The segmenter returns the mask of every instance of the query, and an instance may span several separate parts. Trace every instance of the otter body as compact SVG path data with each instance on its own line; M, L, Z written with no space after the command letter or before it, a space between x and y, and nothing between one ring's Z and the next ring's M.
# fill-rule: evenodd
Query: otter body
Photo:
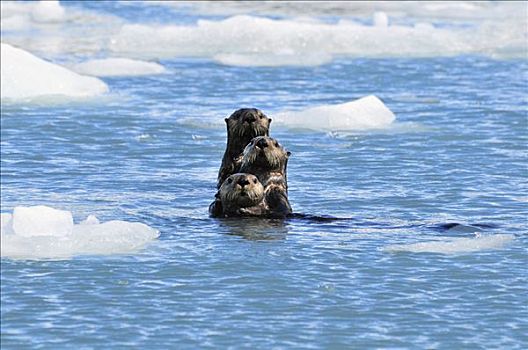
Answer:
M283 217L292 213L292 209L288 199L287 170L287 165L288 159L291 153L287 151L274 139L268 136L260 136L252 139L244 150L240 168L240 172L254 174L262 184L264 188L264 207L267 216L279 217Z
M231 175L238 172L242 158L242 153L247 144L255 137L260 136L269 136L269 127L272 120L259 110L254 108L244 108L236 111L228 118L225 119L227 130L227 145L218 174L217 187L219 189L227 178Z

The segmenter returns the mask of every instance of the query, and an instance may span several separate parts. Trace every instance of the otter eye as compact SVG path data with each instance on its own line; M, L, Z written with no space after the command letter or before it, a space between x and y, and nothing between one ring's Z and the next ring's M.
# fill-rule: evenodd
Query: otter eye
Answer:
M253 179L253 182L256 184L257 183L257 179L255 179L257 178Z
M227 180L229 185L230 184L234 181L232 180L234 179L230 178Z

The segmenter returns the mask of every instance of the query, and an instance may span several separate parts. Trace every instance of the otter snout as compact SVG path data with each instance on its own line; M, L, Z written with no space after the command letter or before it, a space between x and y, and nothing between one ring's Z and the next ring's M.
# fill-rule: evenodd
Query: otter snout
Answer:
M244 118L244 121L248 123L252 123L256 121L257 120L255 116L253 115L249 115Z
M261 139L257 142L256 146L262 149L266 148L267 146L268 148L268 143L266 139L263 138Z
M242 188L250 184L249 180L246 178L242 178L238 180L238 186L239 184Z

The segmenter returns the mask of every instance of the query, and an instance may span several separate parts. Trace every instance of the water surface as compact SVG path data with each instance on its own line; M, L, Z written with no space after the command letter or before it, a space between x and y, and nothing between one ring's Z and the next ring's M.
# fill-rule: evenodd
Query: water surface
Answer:
M79 102L3 104L1 122L1 212L11 212L15 206L45 205L71 211L77 223L93 213L101 220L139 221L160 230L160 236L141 250L121 255L85 255L64 259L1 259L1 339L3 348L174 348L413 348L522 349L528 347L527 246L528 158L527 79L528 65L525 59L498 60L473 54L452 57L406 58L338 58L318 67L237 67L220 65L209 59L174 57L158 61L170 72L162 75L103 78L112 92L107 96ZM220 220L208 218L207 207L214 197L216 178L226 139L223 119L239 107L258 107L272 118L275 113L349 101L371 94L377 95L398 118L389 127L377 130L300 130L285 123L271 123L271 134L293 153L288 164L289 197L295 212L345 219L324 221L296 218L285 220ZM429 243L417 249L415 243Z

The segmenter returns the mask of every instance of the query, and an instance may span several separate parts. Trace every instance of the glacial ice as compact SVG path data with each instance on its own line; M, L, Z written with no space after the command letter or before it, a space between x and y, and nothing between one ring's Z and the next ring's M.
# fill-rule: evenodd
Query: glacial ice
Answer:
M272 115L275 123L295 128L335 131L346 130L354 130L380 128L388 126L395 120L395 116L391 110L387 108L383 102L373 94L347 103L331 105L324 105L310 108L300 111L283 112Z
M525 55L526 44L518 39L525 37L527 32L522 23L517 20L507 25L503 22L486 21L479 25L463 27L459 26L439 26L423 19L419 21L420 25L409 25L393 24L386 12L375 12L372 19L373 25L366 25L346 19L333 23L300 21L293 19L273 19L244 15L237 15L221 20L200 20L194 25L162 25L126 24L121 27L119 33L113 36L108 49L120 55L139 57L146 59L190 56L197 57L210 57L218 62L234 65L271 65L274 55L279 63L282 59L286 65L291 65L292 59L284 60L282 52L289 50L300 61L307 55L323 54L327 57L441 57L463 54L480 54L498 56L502 53L504 47L511 47L510 53L513 57ZM263 55L265 64L259 55ZM257 60L249 60L252 56Z
M107 85L99 79L80 75L63 67L41 59L28 52L5 43L1 43L1 63L0 67L1 73L1 98L14 100L27 99L43 96L52 96L87 97L102 94L108 91Z
M1 213L0 216L0 235L9 234L14 234L12 227L12 214L6 213Z
M121 76L136 76L158 74L164 73L166 71L164 67L158 63L136 60L125 58L108 58L104 59L96 59L77 64L72 67L74 71L80 74L100 77Z
M14 208L12 219L12 230L18 235L23 237L44 236L54 236L61 237L71 235L73 230L73 218L71 212L56 209L45 206L22 207L20 206Z
M217 62L225 65L247 67L267 67L290 66L317 66L331 62L333 57L330 55L322 53L318 53L299 55L290 50L289 51L266 54L221 54L213 56L213 60Z
M498 249L511 242L514 240L514 236L510 234L496 234L494 235L484 235L473 238L458 238L446 240L431 241L409 244L390 245L384 248L384 251L392 252L432 253L447 254L454 254L475 252L492 249Z
M375 27L382 27L387 28L389 25L389 20L387 14L384 12L378 11L380 12L375 12L373 16L373 23Z
M201 57L211 59L222 64L248 66L252 64L259 66L308 65L325 64L327 60L321 58L352 57L442 57L463 54L475 54L498 58L525 58L527 46L526 5L522 2L349 2L316 2L305 4L253 2L205 3L196 2L185 7L193 8L201 15L214 11L225 14L221 20L201 20L191 24L159 24L131 22L104 12L73 6L62 8L58 2L15 2L1 1L2 40L38 54L74 57L79 56L96 58L111 52L120 57L150 59L184 57ZM180 7L181 3L162 2L158 4L149 1L141 3L144 7L165 5ZM319 16L333 14L342 18L339 22L322 21ZM278 13L273 19L263 17ZM291 54L284 55L284 50L291 50Z
M114 220L101 223L95 216L91 215L79 224L73 224L72 212L60 210L45 206L35 206L33 207L14 207L13 214L7 213L1 213L1 256L6 258L25 259L63 259L81 255L106 255L131 253L137 251L159 236L158 231L142 223Z
M58 0L48 0L44 1L40 1L32 8L31 15L33 20L37 22L58 22L63 20L65 14L65 10L60 4Z

